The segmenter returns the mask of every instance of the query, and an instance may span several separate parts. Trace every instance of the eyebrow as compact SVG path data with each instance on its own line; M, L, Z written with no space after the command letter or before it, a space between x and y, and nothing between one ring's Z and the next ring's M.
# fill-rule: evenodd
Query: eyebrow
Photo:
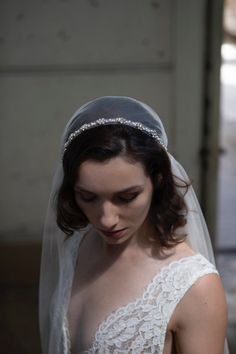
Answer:
M129 187L115 192L115 194L125 193L135 191L141 191L145 188L144 187L143 185L136 185ZM74 190L77 191L85 192L88 193L95 194L97 193L87 190L87 189L80 186L75 186Z

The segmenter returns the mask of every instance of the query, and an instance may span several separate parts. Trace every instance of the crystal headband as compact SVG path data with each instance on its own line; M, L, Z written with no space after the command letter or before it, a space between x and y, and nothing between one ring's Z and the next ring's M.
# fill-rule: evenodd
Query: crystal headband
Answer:
M156 140L163 146L166 151L168 149L167 148L163 142L161 140L156 131L146 127L142 123L138 122L134 122L129 120L127 120L121 117L116 117L118 118L113 118L109 119L101 118L93 122L84 124L77 130L70 134L67 140L64 145L64 152L66 151L69 144L78 136L82 133L92 128L98 127L101 126L113 124L117 124L126 125L137 129L147 134Z

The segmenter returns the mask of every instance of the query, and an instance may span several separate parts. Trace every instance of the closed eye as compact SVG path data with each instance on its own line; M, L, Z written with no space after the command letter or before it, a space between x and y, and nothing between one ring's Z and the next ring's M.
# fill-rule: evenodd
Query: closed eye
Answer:
M95 200L96 199L96 195L95 195L91 193L87 193L77 192L76 194L79 198L80 199L85 202L91 202Z
M140 188L140 189L133 191L123 191L115 193L112 198L114 203L118 203L116 204L123 203L130 203L135 200L138 196L143 190L143 188ZM75 189L75 196L83 202L87 202L87 203L96 201L96 200L100 199L100 196L99 195L89 191L81 189Z
M136 199L139 194L140 193L131 193L133 194L128 194L117 197L119 198L117 199L124 203L129 203Z

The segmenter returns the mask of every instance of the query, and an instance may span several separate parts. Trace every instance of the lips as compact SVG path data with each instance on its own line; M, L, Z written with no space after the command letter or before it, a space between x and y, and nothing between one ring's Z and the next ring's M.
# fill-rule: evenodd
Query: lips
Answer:
M127 229L125 228L123 229L111 231L100 230L104 236L114 238L119 238L123 236Z

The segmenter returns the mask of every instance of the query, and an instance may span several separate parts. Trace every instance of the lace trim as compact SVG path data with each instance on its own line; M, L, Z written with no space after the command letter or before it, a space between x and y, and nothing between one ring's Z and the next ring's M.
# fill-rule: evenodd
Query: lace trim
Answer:
M87 350L80 352L80 354L103 353L141 353L145 349L152 353L162 353L164 345L166 330L169 320L177 304L194 282L202 276L211 273L217 273L215 267L199 254L188 256L172 262L162 268L148 285L142 296L132 302L113 311L104 319L98 327L93 338L91 347ZM70 343L69 331L65 332Z

